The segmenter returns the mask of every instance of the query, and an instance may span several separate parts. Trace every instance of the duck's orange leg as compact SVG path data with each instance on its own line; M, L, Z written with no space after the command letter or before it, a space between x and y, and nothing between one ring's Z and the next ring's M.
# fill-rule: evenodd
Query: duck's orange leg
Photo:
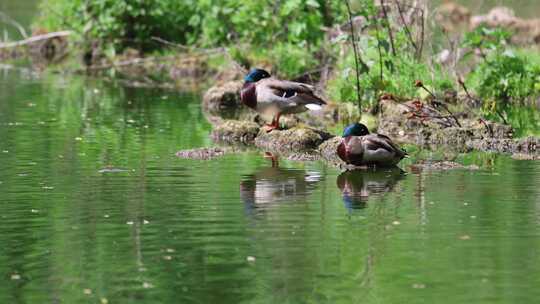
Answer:
M266 125L266 130L268 133L274 130L275 129L279 129L279 119L281 115L279 112L272 120L272 123L270 125Z

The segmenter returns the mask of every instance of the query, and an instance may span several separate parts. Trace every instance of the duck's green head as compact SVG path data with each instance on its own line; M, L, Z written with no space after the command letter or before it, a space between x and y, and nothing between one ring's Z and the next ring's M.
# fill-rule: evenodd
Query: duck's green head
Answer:
M343 133L343 137L354 136L363 136L369 134L369 130L368 129L364 124L360 123L355 123L350 125L345 128Z
M270 77L270 73L263 69L253 68L244 78L244 80L247 82L256 82L264 78L268 78Z

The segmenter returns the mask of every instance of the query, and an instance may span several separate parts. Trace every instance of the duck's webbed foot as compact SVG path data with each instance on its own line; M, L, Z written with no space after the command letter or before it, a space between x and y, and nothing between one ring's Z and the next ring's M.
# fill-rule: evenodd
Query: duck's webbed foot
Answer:
M276 129L280 130L279 129L279 122L280 114L277 114L276 117L274 117L271 123L271 124L268 125L268 124L264 126L264 128L266 131L268 133Z
M268 133L269 133L274 130L277 129L279 129L279 127L274 125L275 124L267 124L263 126L263 129Z

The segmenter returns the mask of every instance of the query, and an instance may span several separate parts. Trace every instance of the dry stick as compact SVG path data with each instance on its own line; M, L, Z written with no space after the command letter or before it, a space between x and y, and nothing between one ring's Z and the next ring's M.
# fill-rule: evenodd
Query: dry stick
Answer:
M385 17L387 29L390 41L390 43L393 57L394 56L396 56L396 53L394 44L393 33L391 29L390 22L387 13L385 5L384 0L380 0L381 6L383 13L384 19Z
M443 102L440 102L435 99L437 99L435 95L426 87L425 87L421 81L417 80L415 84L415 86L419 87L423 89L427 92L433 97L433 101L432 102L433 104L442 106L451 116L456 123L459 127L463 127L462 126L457 118L449 109Z
M211 49L195 48L194 48L180 44L174 43L166 40L159 37L153 36L151 39L166 45L175 47L183 50L190 51L207 54L208 53L215 53L226 52L226 49L222 47L218 48Z
M357 98L358 105L360 116L361 114L361 102L359 72L359 57L356 44L356 40L354 30L354 26L352 16L352 12L350 6L350 4L348 0L344 0L347 7L349 17L349 21L351 29L351 40L353 48L354 56L355 60L356 76Z
M404 29L411 44L414 48L415 50L415 54L419 53L418 52L418 48L415 43L409 28L407 23L406 23L400 4L399 6L399 2L396 0L394 1L397 7L398 12L402 23L404 27Z
M419 50L418 58L421 58L423 50L424 45L425 33L425 18L424 9L420 9L421 13L421 37Z
M376 31L377 43L379 59L380 72L380 76L381 84L383 81L383 70L382 55L380 43L379 26L379 25L376 19L375 21L376 23Z
M4 48L8 48L20 46L32 43L50 39L52 38L63 37L71 35L73 33L70 31L62 31L58 32L53 32L42 35L33 36L29 38L23 40L11 42L4 43L0 43L0 49Z

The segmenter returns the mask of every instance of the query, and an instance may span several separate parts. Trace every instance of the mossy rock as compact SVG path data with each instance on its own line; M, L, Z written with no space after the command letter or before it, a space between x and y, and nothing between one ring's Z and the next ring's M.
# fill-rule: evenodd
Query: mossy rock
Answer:
M252 144L255 138L259 132L259 125L253 122L247 121L227 120L222 123L216 126L212 132L211 136L214 141L228 143L235 143Z
M476 150L503 153L522 154L526 154L533 155L540 155L540 137L526 137L528 138L516 139L505 138L503 139L493 138L477 139L471 140L466 143L471 148Z
M229 81L212 87L204 94L203 99L203 106L208 110L213 112L233 109L241 107L240 97L239 93L243 85L242 81Z
M467 166L456 162L450 161L422 161L411 165L410 167L413 173L415 173L427 170L432 171L430 170L437 171L442 171L458 169L473 170L477 170L480 168L475 165L469 165Z
M260 148L270 151L285 154L289 154L293 152L312 150L316 149L323 142L332 137L332 135L321 130L305 127L296 127L286 130L274 130L268 133L262 128L255 140L255 145Z
M341 143L342 139L340 136L336 136L322 143L318 148L318 150L322 157L324 159L331 164L340 167L347 165L338 157L337 152L337 148L340 143Z

